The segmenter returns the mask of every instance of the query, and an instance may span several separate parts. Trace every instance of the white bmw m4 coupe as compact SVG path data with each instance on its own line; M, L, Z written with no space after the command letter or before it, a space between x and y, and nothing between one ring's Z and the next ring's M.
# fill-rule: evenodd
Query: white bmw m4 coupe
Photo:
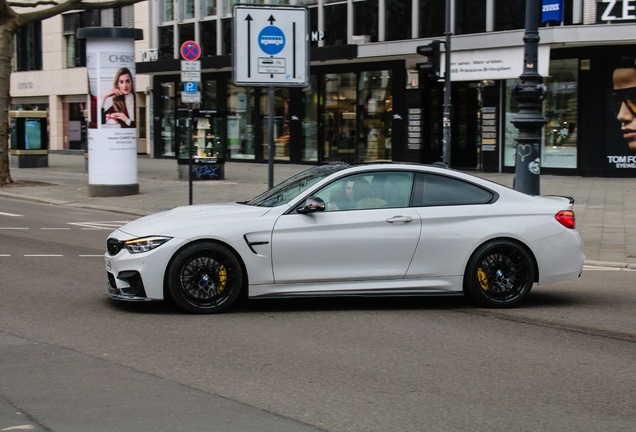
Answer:
M108 281L105 291L113 299L135 301L172 299L183 310L193 313L216 313L228 309L243 290L251 298L334 296L381 296L468 295L479 305L489 307L510 307L518 304L528 295L534 283L545 284L580 277L584 260L583 243L575 227L572 198L552 196L530 196L495 183L443 167L398 163L371 164L352 166L340 163L313 167L287 180L252 200L235 203L186 206L147 216L123 226L109 236L105 256Z

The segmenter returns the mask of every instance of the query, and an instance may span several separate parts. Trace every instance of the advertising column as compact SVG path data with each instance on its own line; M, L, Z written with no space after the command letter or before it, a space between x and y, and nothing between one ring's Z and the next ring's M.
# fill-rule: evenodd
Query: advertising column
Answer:
M135 64L134 41L142 39L142 29L124 28L95 27L78 29L78 38L86 40L86 59L89 85L88 108L88 195L96 197L133 195L139 193L139 186L137 182L137 140L135 94Z

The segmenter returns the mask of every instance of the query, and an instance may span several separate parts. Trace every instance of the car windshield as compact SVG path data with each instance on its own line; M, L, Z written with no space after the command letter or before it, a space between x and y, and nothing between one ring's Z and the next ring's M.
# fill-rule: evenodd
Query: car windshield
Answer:
M331 164L312 168L296 175L279 184L270 190L262 194L251 200L243 202L243 204L265 207L275 207L287 203L295 198L311 186L328 176L334 173L349 167L347 164Z

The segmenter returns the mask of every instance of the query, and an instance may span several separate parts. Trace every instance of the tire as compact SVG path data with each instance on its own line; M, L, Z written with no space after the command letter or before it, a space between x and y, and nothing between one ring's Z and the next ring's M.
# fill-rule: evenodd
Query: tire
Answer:
M243 282L243 271L239 261L234 253L222 245L210 242L203 242L194 244L183 249L173 258L168 271L168 290L171 298L180 308L190 313L208 314L222 312L231 306L240 294Z
M507 240L493 240L482 245L472 255L468 263L464 277L464 291L480 305L492 308L502 308L515 306L528 295L533 285L535 277L535 271L534 260L526 248L515 242Z

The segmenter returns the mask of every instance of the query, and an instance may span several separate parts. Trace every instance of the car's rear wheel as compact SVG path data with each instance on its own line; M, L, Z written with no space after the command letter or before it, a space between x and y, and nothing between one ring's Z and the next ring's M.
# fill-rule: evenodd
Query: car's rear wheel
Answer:
M222 245L210 242L204 242L191 245L180 251L173 260L170 266L168 276L168 289L171 297L178 306L191 313L216 313L224 311L232 305L239 295L242 286L243 276L241 265L234 253Z
M512 241L504 240L495 240L484 244L476 250L469 261L464 278L464 289L478 304L488 307L511 307L522 301L530 293L535 277L534 261L525 247Z

